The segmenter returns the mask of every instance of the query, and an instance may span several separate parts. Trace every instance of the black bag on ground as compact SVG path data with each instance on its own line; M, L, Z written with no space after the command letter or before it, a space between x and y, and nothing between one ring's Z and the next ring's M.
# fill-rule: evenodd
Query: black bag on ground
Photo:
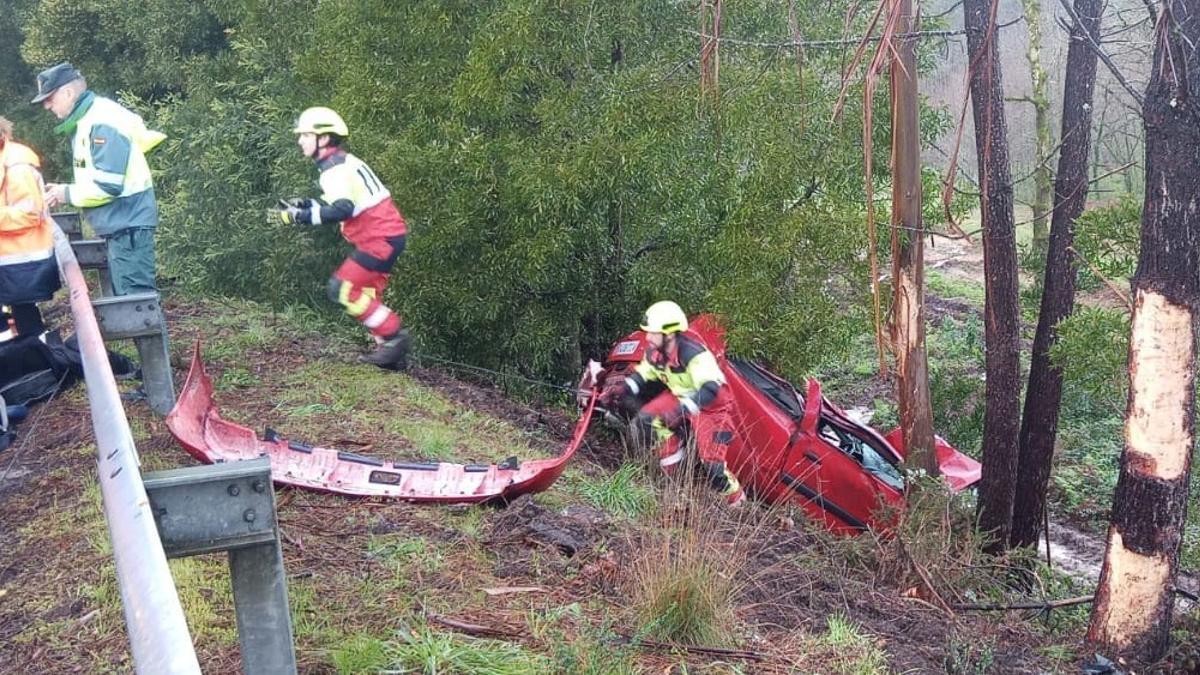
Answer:
M0 343L0 395L11 405L27 404L48 398L61 388L69 386L83 376L82 359L76 337L71 335L64 343L56 330L39 335L31 335ZM125 356L109 351L107 355L115 377L127 377L135 374L136 368L132 361Z

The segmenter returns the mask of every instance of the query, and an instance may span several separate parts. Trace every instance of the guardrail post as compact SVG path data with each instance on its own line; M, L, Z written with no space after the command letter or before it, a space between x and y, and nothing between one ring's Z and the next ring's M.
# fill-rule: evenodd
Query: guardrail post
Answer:
M73 242L83 238L82 227L81 214L77 212L59 212L51 214L52 218L67 237L69 241Z
M96 270L99 276L101 296L113 296L111 276L108 269L107 244L103 239L84 240L81 216L78 212L63 212L52 214L53 219L59 227L67 236L72 248L75 252L80 268L84 270Z
M175 393L172 373L170 369L166 323L161 311L160 297L156 294L135 294L123 296L114 296L108 265L107 242L102 239L88 240L83 239L81 215L75 212L52 213L53 219L67 236L80 268L97 270L100 276L101 298L92 302L106 340L133 339L139 355L146 395L152 409L164 416L174 407Z
M232 585L244 673L271 675L296 673L296 666L283 560L277 525L269 459L259 459L171 470L146 475L145 482L153 514L168 557L180 557L228 550Z
M170 367L165 317L162 312L158 293L142 293L96 299L92 302L105 340L134 339L141 364L143 383L151 408L164 416L173 408L175 401L175 392L172 372Z

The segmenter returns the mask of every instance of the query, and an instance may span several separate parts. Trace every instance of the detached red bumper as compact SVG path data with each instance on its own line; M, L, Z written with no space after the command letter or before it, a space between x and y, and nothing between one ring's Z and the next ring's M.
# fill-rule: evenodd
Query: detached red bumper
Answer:
M167 415L166 424L181 446L196 459L208 463L253 459L265 455L270 459L273 480L277 484L354 496L391 498L417 502L454 503L476 503L492 501L509 501L521 495L544 491L557 480L580 445L591 419L594 405L590 403L583 411L567 449L559 457L520 462L514 457L499 464L484 465L390 461L329 448L315 447L282 438L272 432L262 440L250 429L222 419L212 400L213 386L200 358L200 346L196 343L190 371L174 409Z

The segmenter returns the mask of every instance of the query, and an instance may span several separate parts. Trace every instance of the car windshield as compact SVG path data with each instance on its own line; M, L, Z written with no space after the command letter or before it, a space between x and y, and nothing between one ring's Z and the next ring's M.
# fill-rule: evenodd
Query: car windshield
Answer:
M797 392L793 386L764 368L752 362L737 358L731 358L727 361L749 382L765 395L778 407L794 419L799 420L804 416L804 404L802 396Z
M903 478L898 468L890 463L879 452L863 439L849 430L835 426L823 417L819 422L818 431L820 436L862 466L866 470L885 483L897 490L903 490L904 485Z

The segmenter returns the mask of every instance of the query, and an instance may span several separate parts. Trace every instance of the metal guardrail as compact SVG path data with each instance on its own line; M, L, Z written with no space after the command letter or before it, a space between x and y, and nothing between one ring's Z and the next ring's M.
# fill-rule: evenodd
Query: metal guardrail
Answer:
M65 234L55 226L55 247L60 274L69 291L70 305L79 342L98 456L98 473L135 670L142 675L166 675L200 673L196 654L141 477L137 452L80 266Z

